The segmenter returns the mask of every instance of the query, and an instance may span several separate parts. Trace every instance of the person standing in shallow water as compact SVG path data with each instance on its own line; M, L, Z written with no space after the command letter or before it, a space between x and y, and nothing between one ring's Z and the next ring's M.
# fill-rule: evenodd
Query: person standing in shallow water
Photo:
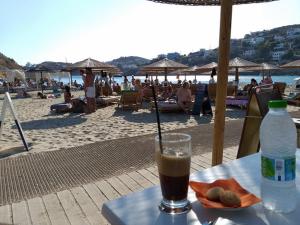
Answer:
M84 73L84 69L80 71L82 76L83 76L84 84L85 96L87 100L87 113L91 113L96 111L96 107L95 92L95 86L94 84L95 76L90 68L87 68L85 72L87 73Z

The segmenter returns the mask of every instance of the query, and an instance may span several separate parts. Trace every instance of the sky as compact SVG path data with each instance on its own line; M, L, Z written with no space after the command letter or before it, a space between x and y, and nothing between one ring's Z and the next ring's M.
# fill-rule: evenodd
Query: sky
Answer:
M197 51L202 48L211 49L218 47L219 38L220 6L182 6L156 3L145 0L0 0L0 52L13 59L19 64L24 65L28 62L36 64L46 61L69 62L73 63L89 57L102 61L108 61L124 56L140 56L150 59L155 57L159 54L165 54L171 52L177 52L184 54ZM245 34L252 32L266 30L286 25L300 24L300 0L280 0L266 3L238 5L233 7L231 38L243 38Z

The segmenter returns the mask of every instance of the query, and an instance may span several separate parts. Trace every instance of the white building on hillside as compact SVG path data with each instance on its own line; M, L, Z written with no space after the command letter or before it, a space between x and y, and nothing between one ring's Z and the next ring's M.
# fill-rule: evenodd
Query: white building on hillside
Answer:
M275 35L273 38L274 40L279 41L283 41L284 39L284 37L280 35Z
M250 42L252 45L256 45L263 42L264 41L264 37L255 37L250 39Z
M287 38L294 38L298 36L300 36L300 28L291 28L287 30Z
M243 52L243 56L246 57L251 57L255 55L256 51L253 49L248 49L250 50L246 50Z
M286 51L276 51L272 52L272 58L274 61L278 61L282 59L281 58L285 53L286 55Z

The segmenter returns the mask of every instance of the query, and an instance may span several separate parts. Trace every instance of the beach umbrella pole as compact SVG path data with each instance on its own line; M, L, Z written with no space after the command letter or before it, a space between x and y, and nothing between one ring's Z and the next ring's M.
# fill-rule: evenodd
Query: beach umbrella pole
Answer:
M43 82L42 84L43 78L42 71L40 72L41 76L40 82L41 86L41 90L43 94Z
M218 69L218 75L216 95L215 119L214 124L213 147L212 158L212 166L217 165L222 163L223 155L224 136L225 116L225 110L226 108L225 101L227 93L228 73L228 69L230 46L231 27L232 13L232 8L233 0L221 0L221 6L220 27L219 46Z
M235 70L235 80L237 84L239 81L239 74L238 67L236 67Z

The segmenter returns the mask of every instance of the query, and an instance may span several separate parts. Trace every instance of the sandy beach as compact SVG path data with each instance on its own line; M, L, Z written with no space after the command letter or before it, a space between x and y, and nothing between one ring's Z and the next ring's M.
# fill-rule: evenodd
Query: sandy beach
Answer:
M17 115L25 134L26 139L32 146L29 154L48 151L53 151L66 148L74 147L105 140L118 139L124 137L130 137L148 134L156 133L157 129L155 113L150 111L148 105L144 104L142 108L137 111L123 110L116 105L112 105L98 109L95 113L89 114L77 114L73 113L57 114L50 112L50 105L62 102L64 97L53 99L39 99L35 97L34 91L31 98L21 99L15 99L12 93L12 99ZM214 119L207 116L192 116L181 113L165 113L161 114L162 130L167 131L182 128L193 127L200 124L213 123ZM2 132L2 136L0 142L0 146L6 149L12 146L22 146L21 140L12 117L9 111L7 111ZM228 108L226 111L226 120L235 120L244 118L246 111L238 108ZM71 93L75 96L82 96L84 92L79 91ZM289 106L289 111L298 111L297 107ZM0 108L2 108L3 100L3 95L0 95ZM29 153L24 152L16 155Z

